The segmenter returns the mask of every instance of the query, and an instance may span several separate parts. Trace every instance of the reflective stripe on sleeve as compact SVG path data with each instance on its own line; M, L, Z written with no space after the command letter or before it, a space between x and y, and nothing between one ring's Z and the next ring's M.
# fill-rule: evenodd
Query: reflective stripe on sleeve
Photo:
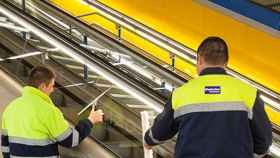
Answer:
M79 132L74 128L69 127L67 130L56 138L57 141L61 142L69 138L69 135L70 137L72 133L72 147L79 145Z
M56 140L60 142L64 140L69 137L72 133L72 129L70 126L68 129L56 138Z
M8 133L6 129L2 129L1 132L2 135L7 136L8 136Z
M72 143L72 147L74 147L78 145L79 145L79 132L75 129L73 129L73 134Z
M1 146L1 151L5 153L9 153L10 151L9 147L7 146Z
M155 138L154 137L151 129L149 129L149 136L154 143L157 144L161 144L165 141L161 141Z

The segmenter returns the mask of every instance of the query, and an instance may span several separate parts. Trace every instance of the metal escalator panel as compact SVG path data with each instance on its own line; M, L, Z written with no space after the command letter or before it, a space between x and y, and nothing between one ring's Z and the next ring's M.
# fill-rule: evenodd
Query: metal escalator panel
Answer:
M186 50L180 50L186 54L189 54L191 59L195 59L195 52L191 50L187 51L187 48L172 40L167 38L154 30L150 29L142 24L133 19L132 19L127 16L122 14L116 10L113 9L98 1L88 1L84 0L85 4L89 5L98 10L100 9L100 13L106 13L107 16L99 14L99 11L94 10L91 12L87 12L82 15L71 17L77 20L69 20L77 26L81 26L78 24L84 24L83 20L84 21L88 21L79 18L93 15L91 16L97 15L114 22L117 25L125 26L128 25L127 28L132 27L136 30L143 33L147 32L152 33L147 36L140 36L144 39L149 39L149 37L160 38L159 41L165 41L165 43L171 47L181 48L186 48ZM227 68L227 72L231 75L251 85L261 91L263 97L272 108L279 109L279 104L274 104L272 100L277 100L278 103L280 97L278 93L251 79L233 70L234 69ZM91 27L92 25L92 30L96 29L106 31L106 26L103 28L97 28L93 27L92 23L87 24ZM186 60L186 62L191 62L188 58L175 53L176 56L179 56ZM63 7L59 9L61 14L62 14L68 11ZM272 120L275 124L280 125L280 121ZM42 4L48 4L48 1L41 0ZM59 16L63 19L70 19L66 16ZM271 3L277 3L277 1L272 2L268 1L266 2ZM157 43L157 41L151 41L153 44ZM57 12L55 10L51 9L51 12ZM50 2L52 7L57 9L56 7L52 6L52 2ZM83 2L79 5L83 6ZM119 43L123 43L122 39ZM77 14L70 14L74 16ZM88 30L86 29L83 27L84 30ZM84 6L80 8L85 8ZM177 71L174 72L178 73ZM190 78L185 78L188 79Z
M16 60L9 60L0 63L0 65L12 73L14 73L24 82L26 81L27 73L33 65L34 66L39 65L43 63L55 70L57 74L56 89L52 96L54 102L63 112L66 118L75 124L80 119L87 117L89 111L87 111L80 116L76 114L93 100L103 91L102 88L107 89L108 83L102 85L106 87L101 86L101 82L100 83L87 82L75 72L58 62L52 59L42 60L42 56L38 56L33 56ZM142 156L142 144L139 140L141 137L141 127L139 126L140 120L137 116L135 111L121 105L111 98L110 92L111 93L118 88L114 86L112 90L98 101L97 108L100 108L104 110L106 118L105 123L98 125L93 128L92 137L97 141L103 144L118 155L117 157L137 157L137 155ZM1 46L1 50L9 48L14 52L5 53L1 52L1 58L6 58L12 56L16 56L20 55L25 43L25 52L34 49L33 46L21 40L21 37L13 36L12 32L5 30L1 30L0 36L1 38L1 44L8 48ZM82 143L82 147L78 150L74 150L62 149L62 157L68 157L69 155L72 157L88 157L84 155L91 154L95 156L101 153L90 152L87 150L93 150L94 146L92 148ZM61 93L65 92L70 93L68 97Z
M58 54L54 53L51 53L53 54L57 54L53 56L55 57L53 58L62 59L66 59L67 61L67 55L69 55L69 52L68 54L56 53ZM45 48L52 47L48 45L44 45L46 42L45 43L39 42L43 45L39 45L38 43L36 43L38 40L34 40L32 41L36 41L36 42L34 42L33 46L37 45L35 46L38 48ZM80 62L78 63L82 63L85 64L82 60L82 58L80 58L74 55L75 56L70 56L75 58L73 59ZM110 70L110 68L114 69L116 68L112 68L113 64L109 62L109 64L107 61L107 66ZM94 56L92 56L87 54L82 54L89 58ZM78 69L80 68L77 68L77 64L76 67L70 64L69 68L70 67ZM93 67L93 71L97 71L98 73L98 67L96 66L95 70ZM106 61L101 59L101 58L97 58L101 61L99 62L103 62ZM36 35L32 35L34 36L35 39L36 37ZM86 65L90 67L92 65ZM108 77L105 75L107 78L106 78L108 81ZM52 56L50 52L50 57ZM127 72L128 72L128 70L124 70ZM103 74L101 73L99 72L99 74ZM71 52L70 55L72 55ZM53 48L48 48L51 49ZM94 53L93 55L95 55ZM111 71L113 71L112 69ZM103 76L104 78L104 75Z
M63 11L50 4L45 1L37 1L36 5L38 5L40 9L46 8L48 6L47 12L53 15L58 14L59 14L57 18L60 19L66 23L69 23L75 27L78 28L87 34L91 35L95 35L93 39L97 40L97 39L101 41L100 43L104 44L105 43L110 46L114 46L114 49L118 48L114 42L120 45L124 42L121 40L116 40L113 36L111 39L113 42L104 41L104 38L101 37L97 35L98 34L93 31L97 28L91 26L86 23L82 22L83 20L80 19L80 16L75 18L70 15L67 14ZM251 85L256 88L261 92L261 97L269 106L267 107L267 111L270 116L268 117L272 118L272 122L277 125L280 125L280 121L276 119L274 119L274 113L272 109L277 109L275 110L279 111L279 101L280 95L275 92L254 81L239 73L232 70L232 69L228 68L227 70L228 74L229 74L241 80L246 83ZM170 95L169 94L168 91L172 87L177 87L177 85L181 85L183 81L184 82L191 78L185 77L185 80L183 79L179 79L179 81L175 81L174 77L166 77L162 71L161 71L158 76L165 76L159 78L164 78L165 81L161 82L156 82L160 80L156 79L155 78L155 83L161 83L159 88L153 88L161 91L166 92L166 88L167 90L166 96ZM101 7L105 7L105 10L108 10L108 13L113 10L107 7L103 6ZM127 56L128 55L131 56L127 51L119 51L121 52L125 52ZM129 21L127 16L124 21ZM116 15L114 14L117 18L119 14L116 13ZM163 65L159 64L163 67L167 65ZM152 75L150 75L150 78L153 78ZM92 14L96 13L97 12L92 12ZM171 44L172 42L166 42ZM177 73L179 73L176 71L172 71ZM170 86L170 82L171 84L173 86ZM123 50L121 49L116 49L119 50ZM157 71L153 71L151 72L155 72ZM99 5L99 2L95 2L98 3ZM87 15L89 14L84 14ZM153 60L155 59L150 59ZM156 74L158 73L153 73ZM141 75L144 76L146 75Z
M26 84L27 70L31 69L31 65L35 63L35 58L31 57L32 58L25 58L24 60L19 58L15 60L2 61L0 62L1 86L1 102L2 106L0 109L1 115L6 105L8 105L15 97L20 96L20 91L21 93L22 86ZM61 158L89 158L88 154L89 155L94 155L98 157L107 157L114 158L118 157L109 151L101 145L95 141L87 137L81 144L80 146L74 149L68 149L63 147L59 148ZM51 96L52 100L60 105L65 107L70 105L75 106L73 105L79 106L79 104L73 99L69 96L63 94L63 91L56 89ZM19 56L17 51L20 50L16 48L20 45L15 46L11 45L6 46L2 45L2 41L7 39L1 37L1 43L0 46L1 52L0 57L2 58ZM0 36L2 37L3 33L7 30L1 30ZM15 49L9 51L8 47L10 48L11 46ZM27 51L31 47L27 46ZM70 118L67 115L66 118ZM70 122L74 122L71 119ZM22 44L17 42L15 43ZM9 42L11 41L6 41ZM62 79L57 79L60 80Z
M20 88L18 84L13 79L8 76L7 75L4 71L0 70L0 78L1 82L0 87L0 98L1 102L0 113L0 115L2 119L2 114L5 108L5 106L15 98L19 96L20 96L20 91L19 93Z
M130 77L135 79L143 84L147 85L155 92L153 93L158 93L164 97L168 97L173 89L177 87L183 83L183 81L177 78L169 78L159 73L153 68L151 68L152 64L142 59L141 61L133 56L125 54L123 51L118 50L116 51L114 47L104 41L97 38L84 33L80 28L71 24L66 23L63 19L54 17L46 11L44 11L33 4L32 1L26 1L27 6L25 10L35 17L56 30L75 41L77 44L89 50L92 54L96 55L110 63L110 64ZM85 79L98 79L101 83L98 84L104 88L109 87L104 85L104 84L101 77L90 72L86 75L84 75L84 65L80 64L75 64L75 62L69 61L66 54L60 54L54 53L56 48L52 48L49 46L40 45L36 47L43 51L49 52L49 56L56 59L66 63L67 67L72 69L77 73L84 76ZM118 93L114 93L112 96L117 99L118 97L120 101L127 99L132 99L132 97L125 94ZM135 107L138 109L145 109L148 107L143 104L128 103L128 106ZM36 41L34 41L34 45L37 45Z
M76 114L93 101L97 97L109 88L111 88L107 93L96 102L97 107L103 109L107 118L104 124L98 126L93 130L92 137L121 157L143 157L142 140L142 130L140 124L140 112L144 110L160 111L164 102L165 87L160 87L156 81L162 78L153 77L149 80L149 76L143 78L140 72L136 72L136 67L144 68L146 65L137 65L131 68L119 63L113 62L116 58L131 58L119 52L110 51L107 55L108 49L95 44L94 50L83 48L78 38L71 36L73 40L69 40L63 31L59 32L50 27L46 26L38 20L34 20L24 13L20 17L20 10L5 2L1 2L0 12L2 17L16 27L27 29L26 31L15 29L11 27L8 29L2 27L0 34L1 44L11 51L11 53L5 54L1 54L1 62L13 72L14 64L21 63L17 68L22 69L22 81L26 80L26 72L30 67L42 64L48 65L57 72L57 92L54 98L60 98L60 90L68 94L70 100L76 100L73 102L55 101L64 113L66 118L75 123L80 119L87 117L88 110L80 116ZM157 156L172 156L174 141L160 147L157 147ZM33 27L22 27L21 22L14 20L21 18ZM25 11L29 14L35 16L33 12ZM59 44L54 45L52 41L58 41ZM28 67L22 66L23 62ZM8 15L5 9L12 15ZM45 36L44 32L49 33ZM12 20L13 16L17 18ZM150 105L155 103L154 107ZM37 27L40 26L40 31ZM120 68L113 67L114 65ZM156 92L159 90L163 92Z
M158 67L145 60L141 59L133 53L130 52L119 47L116 47L116 44L111 44L113 43L108 41L113 39L106 39L100 37L100 33L96 32L92 34L95 31L88 32L84 30L79 26L74 24L70 21L60 15L55 15L50 11L54 11L47 8L40 6L40 9L37 5L44 2L37 2L33 4L31 1L26 1L27 6L33 9L28 10L38 19L42 21L67 36L73 40L78 44L83 47L89 50L94 54L97 55L110 63L115 67L124 72L134 72L129 74L131 77L135 78L141 82L143 82L151 88L155 90L156 93L161 93L161 95L165 95L160 91L172 91L176 87L184 83L185 80L180 79L169 74L165 72L164 75L160 72ZM166 77L166 74L171 75Z

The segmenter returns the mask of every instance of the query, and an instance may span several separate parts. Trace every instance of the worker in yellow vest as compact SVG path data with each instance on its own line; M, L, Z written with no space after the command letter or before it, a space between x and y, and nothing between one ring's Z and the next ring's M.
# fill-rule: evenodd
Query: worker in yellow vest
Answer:
M197 68L199 77L193 79L188 82L174 91L170 101L166 104L163 112L157 116L153 125L145 134L145 147L149 149L153 146L160 144L171 138L178 133L174 158L252 158L256 155L261 155L267 152L272 142L272 131L270 122L264 110L264 102L262 101L256 88L252 87L241 81L228 75L225 70L228 60L228 48L224 40L218 37L209 37L202 42L198 49Z
M2 117L2 129L1 133L2 147L2 153L4 158L22 158L27 157L29 158L34 157L55 158L59 158L58 145L61 145L65 147L75 147L86 137L90 134L92 125L103 121L103 112L99 110L97 111L92 110L88 118L89 119L81 120L74 128L70 126L63 116L62 112L54 105L49 97L50 93L52 93L55 82L55 73L48 68L40 66L34 68L31 72L29 79L28 86L23 88L22 96L21 96L10 103L5 110Z

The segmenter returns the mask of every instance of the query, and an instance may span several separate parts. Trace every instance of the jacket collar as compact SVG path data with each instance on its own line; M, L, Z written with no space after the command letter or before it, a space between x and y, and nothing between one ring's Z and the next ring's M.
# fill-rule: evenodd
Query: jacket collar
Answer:
M199 75L199 76L208 75L218 75L216 74L220 75L218 74L227 75L226 71L224 71L226 70L220 67L212 67L210 68L206 68L201 71Z
M26 95L33 95L37 96L41 98L47 102L52 104L52 101L49 96L40 90L36 88L29 86L25 86L23 89L23 96Z

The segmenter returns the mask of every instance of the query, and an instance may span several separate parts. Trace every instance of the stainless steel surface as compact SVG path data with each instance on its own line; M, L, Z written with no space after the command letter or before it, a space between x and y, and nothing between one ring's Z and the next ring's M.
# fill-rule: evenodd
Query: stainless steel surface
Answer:
M172 50L176 52L174 52L170 51L173 53L177 56L185 60L185 62L190 62L194 65L197 63L192 59L196 59L196 55L195 51L172 39L171 39L156 31L127 16L121 13L114 9L107 6L103 3L97 0L96 1L86 0L82 0L86 3L87 3L92 6L96 9L109 15L117 19L116 23L120 25L123 24L127 25L131 27L135 30L141 31L143 33L157 40L150 41L153 43L157 44L157 43L153 41L161 42L167 47L174 48L168 51ZM280 101L280 94L265 87L260 83L258 83L245 76L242 75L230 68L227 68L227 72L231 75L257 88L262 93L267 95L274 99L276 99L279 103ZM273 9L279 9L279 5L280 1L278 0L251 0L263 5L267 7L276 7ZM143 39L148 39L144 37L143 37Z
M20 96L21 92L21 86L5 73L4 71L0 70L0 82L1 80L0 87L0 111L1 117L2 119L2 114L4 110L7 105L8 104L14 99L19 96ZM0 123L1 125L1 121Z
M98 127L94 129L92 135L97 137L101 141L115 151L118 151L118 154L121 154L123 158L138 157L142 156L141 152L142 148L141 142L138 141L141 136L141 127L138 122L140 122L137 118L136 114L132 112L125 106L117 105L115 100L109 99L107 95L104 100L102 97L99 104L105 109L105 115L109 120L109 126L105 124L104 126ZM39 51L28 40L27 44L21 37L20 34L16 34L11 31L5 30L2 29L0 32L1 40L0 40L3 45L13 52L10 55L1 53L1 57L13 56L16 54L22 54L24 49L24 52ZM99 86L102 85L110 85L103 77L101 81L100 78L95 88L85 83L84 86L66 87L68 90L77 92L76 95L85 98L84 101L90 101L106 88ZM67 76L64 64L66 62L62 60L54 67L58 73L59 78L62 77L71 82L58 82L62 85L69 85L83 82L82 78L76 75L77 79L73 80L73 77L67 79ZM73 121L77 121L77 112L79 112L85 104L77 104L67 103L67 107L61 107L67 117L68 118ZM31 63L29 64L36 65L41 64L40 56L33 56L31 57L22 59ZM135 104L140 104L140 102L134 102L138 100L134 98L132 99L119 99L125 102L128 101ZM52 59L44 61L46 65L53 66ZM116 86L111 92L115 94L120 91ZM75 59L71 58L68 60L75 63ZM14 68L13 63L8 64ZM71 67L70 71L75 73ZM40 42L40 46L45 43ZM77 67L78 66L83 66L78 63ZM79 92L76 90L82 88ZM17 60L12 62L18 62ZM117 129L114 129L116 125ZM109 133L109 139L108 136L108 131ZM91 84L94 86L96 84ZM36 58L36 62L34 61ZM112 128L110 124L112 124Z
M8 104L14 99L20 95L21 86L17 83L4 72L1 69L0 72L0 82L1 80L0 87L0 114L1 120L2 120L2 116L3 112L7 105ZM0 154L0 158L2 158L2 154ZM1 122L3 121L0 122L1 127L2 127ZM0 142L1 144L1 139Z
M142 101L146 104L158 110L159 113L162 109L163 102L159 99L153 97L143 90L143 88L133 84L127 80L128 81L123 80L122 76L113 73L112 69L114 69L113 67L105 69L103 64L101 67L102 63L103 62L96 58L93 63L93 57L90 58L89 56L84 54L82 50L78 46L73 46L60 37L56 35L52 31L48 30L44 26L32 23L30 17L26 17L24 18L19 15L19 11L15 12L10 10L8 6L3 3L0 7L1 13L7 16L14 21L16 21L25 27L29 29L35 34L45 41L58 48L64 53L69 56L73 58L79 62L87 65L90 69L95 70L98 74L127 92L136 98L143 98Z

